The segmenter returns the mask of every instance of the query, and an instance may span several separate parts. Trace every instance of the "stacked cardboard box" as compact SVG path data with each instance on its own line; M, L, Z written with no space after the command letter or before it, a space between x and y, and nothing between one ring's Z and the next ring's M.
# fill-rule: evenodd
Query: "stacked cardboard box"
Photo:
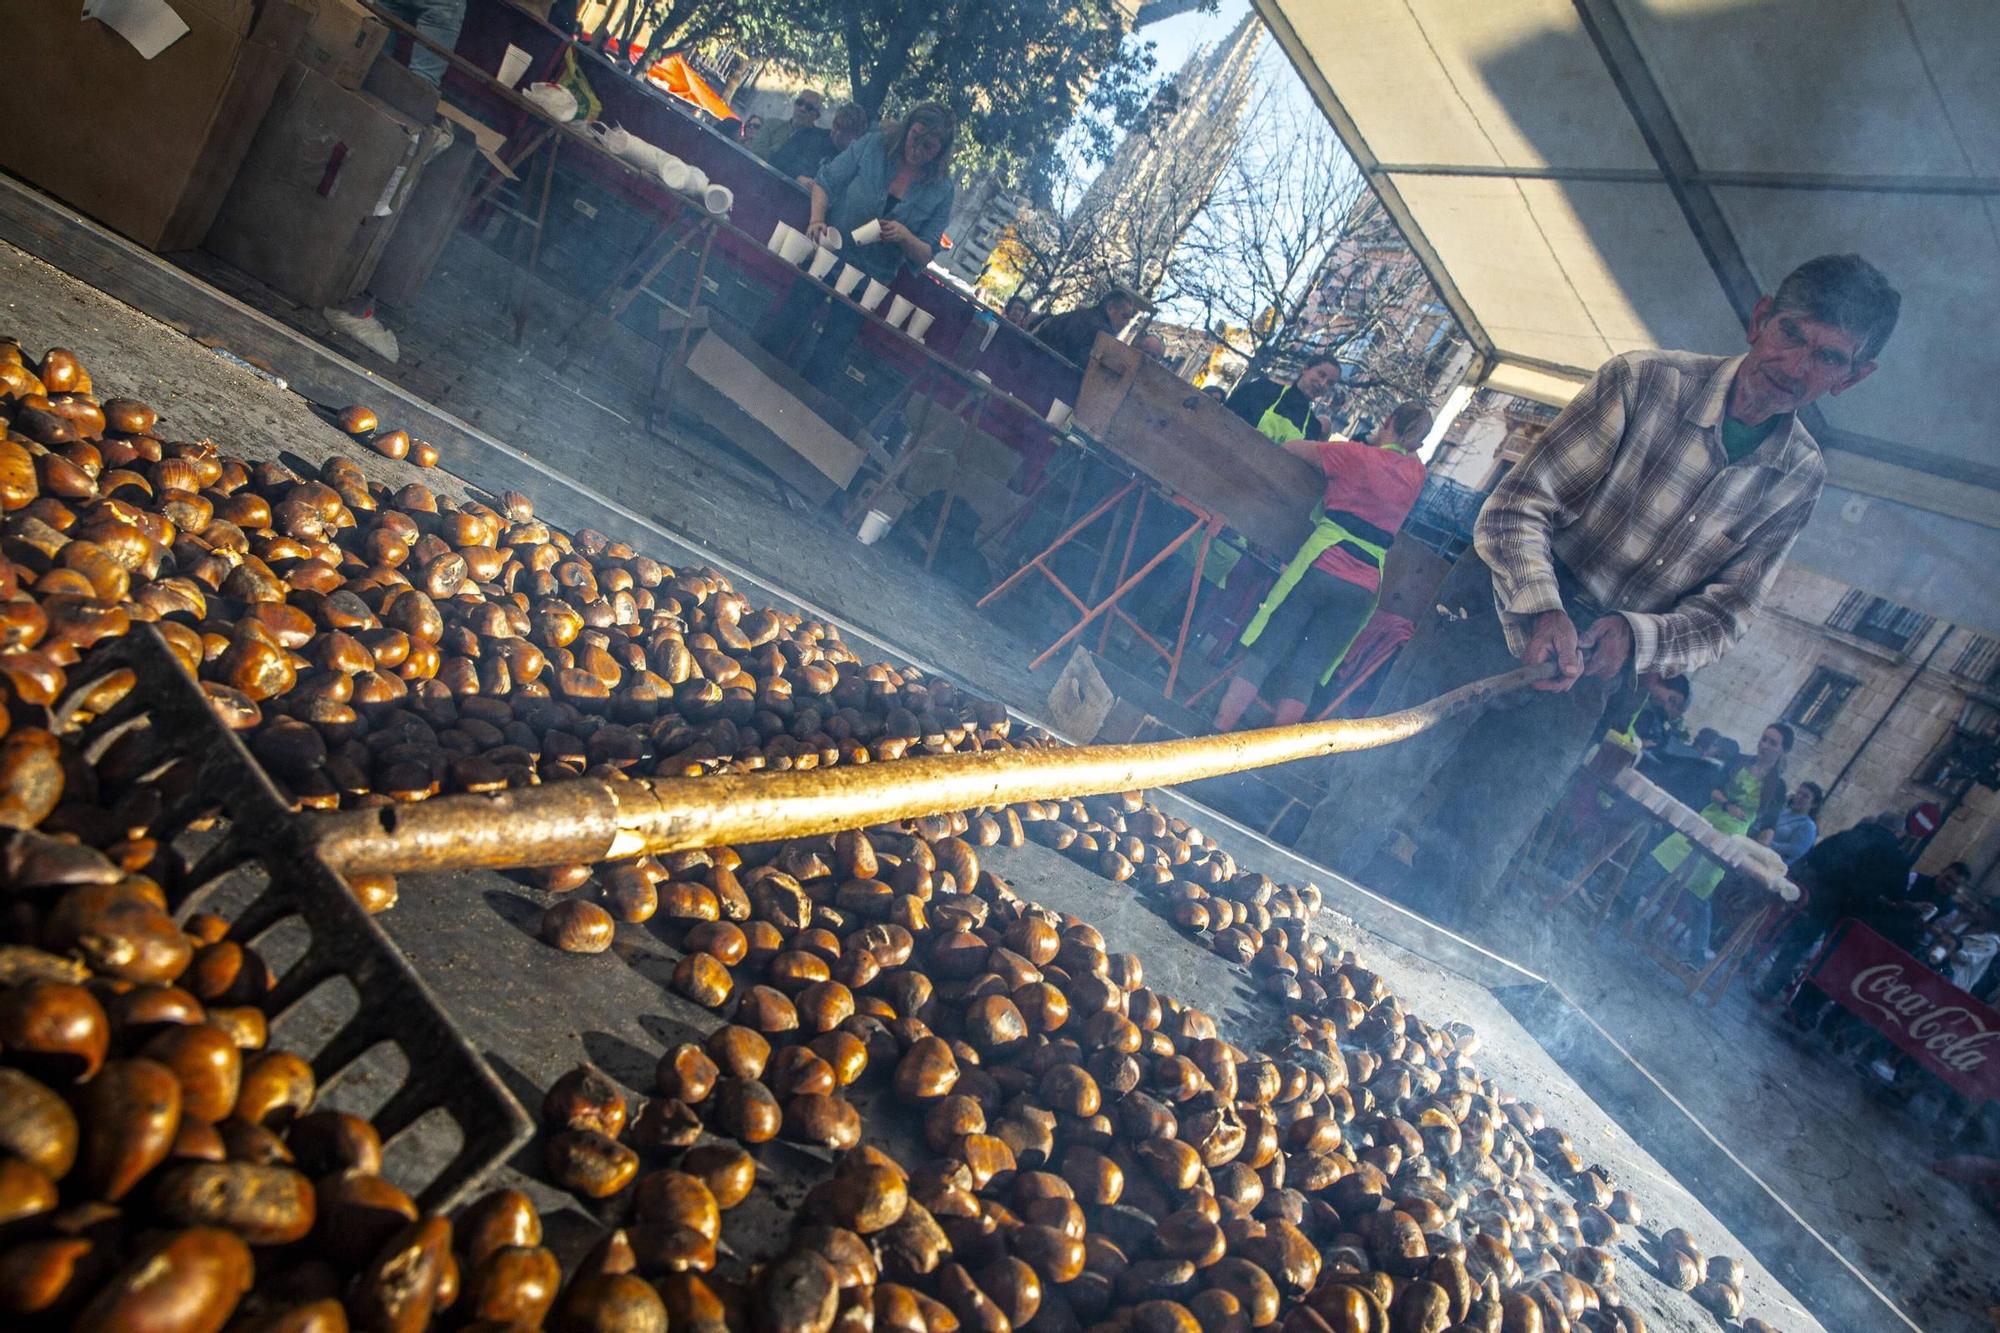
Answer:
M310 10L289 0L176 0L165 20L178 16L188 30L148 59L124 36L100 21L82 19L82 0L9 0L0 59L0 166L150 249L187 249L202 241L308 25Z
M416 119L301 62L289 68L203 246L302 306L337 305L365 289L440 134L431 121Z

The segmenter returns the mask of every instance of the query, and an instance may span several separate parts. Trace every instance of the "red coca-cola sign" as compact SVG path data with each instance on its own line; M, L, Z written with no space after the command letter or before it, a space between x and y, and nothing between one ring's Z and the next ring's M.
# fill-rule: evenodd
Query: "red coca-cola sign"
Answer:
M1812 972L1812 982L1970 1100L2000 1099L2000 1015L1866 926L1849 920Z

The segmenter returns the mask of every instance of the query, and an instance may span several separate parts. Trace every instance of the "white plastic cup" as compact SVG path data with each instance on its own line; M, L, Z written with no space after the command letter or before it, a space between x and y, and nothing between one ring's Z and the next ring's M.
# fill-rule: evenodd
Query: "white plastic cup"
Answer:
M886 319L891 328L900 327L915 308L912 302L903 296L897 295L892 299Z
M831 250L838 251L842 248L842 234L836 229L829 226L823 229L820 244Z
M921 309L916 309L910 315L904 330L913 338L921 343L933 321L933 314Z
M882 283L871 278L859 303L864 309L873 313L889 295L889 289Z
M865 516L857 534L858 542L865 546L873 546L887 533L892 523L890 515L878 510L869 510Z
M868 221L854 228L850 234L856 245L864 245L876 243L880 239L881 229L881 223L879 219Z
M796 265L804 262L810 258L817 248L805 234L794 229L788 228L781 253L786 262Z
M709 179L702 169L692 164L684 164L687 174L687 182L677 188L700 197L705 192L709 184Z
M784 234L792 228L780 219L775 225L767 244L767 249L774 253L781 254Z
M807 270L812 278L824 278L839 261L834 252L822 247L817 247Z
M833 284L836 292L842 296L851 296L865 275L863 271L851 264L843 265L842 270Z
M1054 399L1046 417L1049 424L1059 430L1067 427L1073 415L1073 409L1071 405L1060 399Z
M711 183L704 191L702 197L705 210L716 217L725 216L732 210L734 200L733 193L728 187Z

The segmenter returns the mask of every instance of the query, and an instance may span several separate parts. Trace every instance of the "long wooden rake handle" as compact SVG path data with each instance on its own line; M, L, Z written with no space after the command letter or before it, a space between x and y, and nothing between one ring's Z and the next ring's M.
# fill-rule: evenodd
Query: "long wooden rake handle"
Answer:
M308 835L326 861L345 872L405 872L581 863L817 834L966 809L1162 786L1396 743L1553 675L1554 666L1544 663L1476 681L1413 708L1375 718L1326 721L1149 743L1022 749L921 757L894 762L768 773L622 780L580 779L483 795L467 795L313 816Z

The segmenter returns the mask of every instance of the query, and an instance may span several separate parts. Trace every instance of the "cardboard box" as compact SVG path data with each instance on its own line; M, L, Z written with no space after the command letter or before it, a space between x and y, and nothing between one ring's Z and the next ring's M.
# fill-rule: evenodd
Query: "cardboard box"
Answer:
M340 303L364 290L428 157L435 132L367 94L349 89L302 63L295 63L286 75L203 247L298 303L317 308Z
M419 122L428 123L437 117L439 110L439 89L385 49L371 64L360 85L361 90L381 100L400 113Z
M175 0L174 10L190 29L149 61L104 22L81 20L81 0L14 0L6 6L6 35L0 51L0 166L116 231L156 251L198 246L252 140L306 22L306 10L287 0Z
M306 34L299 51L299 60L344 88L359 89L391 35L387 25L355 0L304 0L311 11Z

